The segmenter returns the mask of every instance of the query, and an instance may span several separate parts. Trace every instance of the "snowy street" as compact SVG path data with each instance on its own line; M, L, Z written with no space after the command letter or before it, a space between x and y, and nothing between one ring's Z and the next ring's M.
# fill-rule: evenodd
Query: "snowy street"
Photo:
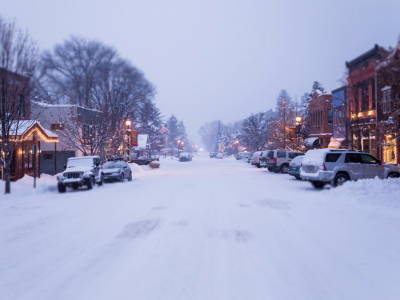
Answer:
M400 224L399 179L353 181L335 189L316 190L307 182L299 181L288 175L271 173L232 158L217 160L204 155L194 157L192 162L161 159L159 171L133 165L134 177L132 182L106 184L89 191L83 190L58 194L55 179L43 178L38 181L38 189L33 193L29 181L13 183L11 195L5 196L2 182L0 206L0 300L34 300L127 299L301 299L307 300L318 299L400 299Z

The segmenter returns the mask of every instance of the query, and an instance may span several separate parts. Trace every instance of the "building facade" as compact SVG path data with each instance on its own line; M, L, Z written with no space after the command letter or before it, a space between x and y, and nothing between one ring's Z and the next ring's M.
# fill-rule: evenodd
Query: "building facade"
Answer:
M4 164L6 156L3 149L10 149L11 161L9 165L10 169L10 180L15 181L21 178L25 175L33 176L35 168L37 176L40 176L41 170L40 166L41 162L40 158L41 146L46 146L58 143L58 136L50 131L45 129L35 118L37 114L32 114L30 102L30 78L10 72L4 69L0 69L0 87L1 95L5 95L0 103L0 112L10 116L8 119L3 119L6 125L9 129L4 131L0 130L0 139L1 149L0 154L2 163L0 163L0 178L5 179ZM8 145L5 144L8 139ZM34 153L36 148L37 154Z
M400 125L400 39L398 43L385 60L376 67L377 88L377 146L379 155L378 158L384 163L388 164L399 165L400 161L399 156L400 128L399 123Z
M332 94L324 94L317 92L315 92L312 99L309 104L310 110L310 133L309 137L305 141L305 146L311 149L318 148L327 148L331 140L332 134L332 124L333 120L332 109Z
M378 157L380 156L380 150L377 144L376 132L377 122L377 86L376 69L379 64L386 59L389 53L382 47L375 45L372 49L349 62L346 62L348 73L348 83L349 99L348 104L350 108L350 128L351 141L353 149L360 150Z
M329 148L346 149L351 149L351 137L349 137L348 126L349 128L349 119L350 113L349 106L347 105L349 97L348 94L348 86L343 87L339 88L332 91L332 115L333 119L332 126L332 137L329 145L328 146Z
M40 167L42 172L51 175L59 173L63 171L69 157L77 157L84 156L83 150L90 146L90 138L95 135L96 131L95 129L101 118L102 113L98 111L74 105L54 105L31 101L32 111L45 129L53 133L58 135L59 143L42 143L41 148L41 163ZM96 153L98 156L100 153Z

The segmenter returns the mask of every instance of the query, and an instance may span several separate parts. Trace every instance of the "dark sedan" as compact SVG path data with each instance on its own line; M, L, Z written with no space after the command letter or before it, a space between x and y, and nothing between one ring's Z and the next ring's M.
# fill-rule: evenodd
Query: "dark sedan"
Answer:
M181 154L179 158L180 163L181 162L192 161L192 155L190 154Z
M132 179L132 173L131 169L128 164L124 161L119 159L115 160L109 160L102 165L103 172L105 181L119 181L123 182L125 178L129 181L133 180Z

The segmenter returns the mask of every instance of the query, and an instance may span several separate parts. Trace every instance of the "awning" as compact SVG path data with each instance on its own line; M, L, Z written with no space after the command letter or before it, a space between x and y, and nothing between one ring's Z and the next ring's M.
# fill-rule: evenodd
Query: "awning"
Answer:
M340 149L342 145L342 143L344 139L342 138L338 139L331 139L329 144L328 147L329 148Z
M305 147L307 147L309 149L320 148L319 139L318 137L313 137L305 139L303 143Z

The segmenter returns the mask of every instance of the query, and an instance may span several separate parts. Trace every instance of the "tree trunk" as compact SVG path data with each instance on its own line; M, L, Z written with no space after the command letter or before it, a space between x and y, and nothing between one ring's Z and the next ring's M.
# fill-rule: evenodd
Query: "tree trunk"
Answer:
M8 165L5 169L5 194L10 194L11 191L10 186L10 171L11 171L9 166Z

